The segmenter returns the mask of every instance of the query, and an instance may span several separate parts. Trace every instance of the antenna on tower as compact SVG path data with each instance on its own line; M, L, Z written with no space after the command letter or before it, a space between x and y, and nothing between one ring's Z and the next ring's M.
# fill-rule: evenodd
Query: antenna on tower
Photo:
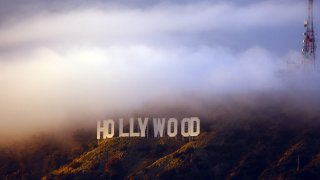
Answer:
M308 16L307 20L304 21L304 25L305 29L304 36L302 53L303 57L303 62L302 62L304 66L313 66L315 69L315 55L316 47L315 38L315 34L313 20L313 0L308 0Z

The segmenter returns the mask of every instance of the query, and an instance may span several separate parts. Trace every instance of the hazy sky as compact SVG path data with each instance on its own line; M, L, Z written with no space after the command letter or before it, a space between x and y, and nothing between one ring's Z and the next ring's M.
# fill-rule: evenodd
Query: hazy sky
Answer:
M260 1L239 0L229 1L181 1L131 0L109 1L91 1L77 0L65 1L31 0L27 1L9 0L1 0L0 13L1 36L0 49L6 51L12 48L43 46L82 45L100 46L104 45L145 43L155 45L166 46L174 43L185 46L226 46L235 51L242 51L252 46L258 45L281 54L285 53L291 49L300 49L303 27L301 26L306 14L306 2L296 0Z
M292 0L260 0L206 1L190 0L166 1L147 0L93 1L78 0L64 1L36 0L0 0L0 125L2 133L19 132L22 128L31 129L49 122L61 122L93 115L102 116L113 110L131 109L158 97L186 92L203 93L217 93L251 91L268 91L283 88L282 80L278 78L277 73L285 68L286 60L299 60L302 43L303 21L306 16L306 1Z

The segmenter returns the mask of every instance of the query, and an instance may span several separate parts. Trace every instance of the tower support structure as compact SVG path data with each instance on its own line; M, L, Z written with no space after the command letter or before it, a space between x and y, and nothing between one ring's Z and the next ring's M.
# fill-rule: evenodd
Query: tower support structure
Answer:
M316 53L315 55L316 49L316 41L314 27L313 12L313 8L314 0L308 0L308 18L304 22L305 31L303 35L304 35L303 46L302 50L303 60L303 65L306 66L310 66L314 68L315 68L316 62L315 57L316 59Z

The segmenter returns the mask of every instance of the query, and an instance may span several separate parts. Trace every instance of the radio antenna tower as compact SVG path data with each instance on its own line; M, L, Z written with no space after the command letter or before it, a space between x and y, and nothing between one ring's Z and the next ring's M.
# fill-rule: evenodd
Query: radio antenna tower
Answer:
M316 49L315 36L313 17L313 0L308 0L308 19L304 21L304 25L305 29L304 36L302 53L303 57L303 62L302 62L304 66L313 66L315 69L315 53Z

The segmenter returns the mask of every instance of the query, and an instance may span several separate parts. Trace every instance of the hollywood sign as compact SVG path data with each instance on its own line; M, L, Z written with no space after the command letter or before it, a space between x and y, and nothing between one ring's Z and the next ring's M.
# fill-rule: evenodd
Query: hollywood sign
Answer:
M154 137L164 137L166 132L167 137L176 137L178 134L178 120L175 118L171 118L167 120L164 118L153 118L152 123L149 123L149 118L130 118L129 123L129 130L125 133L124 123L124 119L119 119L118 124L119 129L118 133L118 137L146 137L149 132L149 124L153 124L153 133ZM200 119L197 117L191 117L189 118L183 118L180 123L180 133L182 137L194 137L200 135ZM97 122L97 139L102 139L113 138L115 135L115 121L111 119L106 120Z

